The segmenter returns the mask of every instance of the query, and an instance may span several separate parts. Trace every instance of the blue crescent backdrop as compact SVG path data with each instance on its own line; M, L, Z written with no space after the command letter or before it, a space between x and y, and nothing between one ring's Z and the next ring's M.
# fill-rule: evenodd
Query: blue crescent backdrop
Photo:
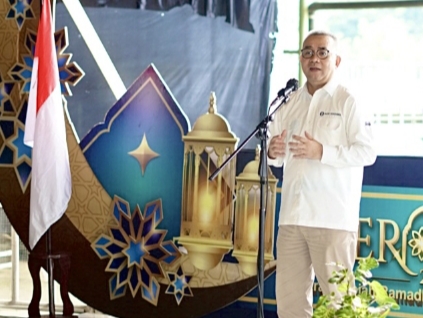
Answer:
M111 197L117 195L129 202L132 212L137 204L142 208L148 203L161 197L163 204L163 210L166 216L160 226L169 230L168 236L172 238L179 235L181 215L182 177L184 153L184 144L181 138L191 129L186 116L169 94L153 65L149 66L124 95L106 114L104 122L95 126L81 141L80 145L88 162L102 185ZM155 157L145 163L144 171L139 161L133 156L129 154L137 149L141 144L143 139L147 141L149 148L156 153Z

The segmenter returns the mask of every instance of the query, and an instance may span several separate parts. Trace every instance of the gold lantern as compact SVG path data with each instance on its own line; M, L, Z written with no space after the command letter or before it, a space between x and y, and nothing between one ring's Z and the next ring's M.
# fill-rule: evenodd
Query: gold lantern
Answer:
M248 163L241 174L236 179L236 190L237 196L235 214L234 250L232 254L238 261L244 273L254 276L257 272L257 261L259 236L260 198L260 178L259 174L260 152L260 147L257 147L255 160ZM276 197L276 186L277 180L268 167L268 178L267 193L264 192L266 205L265 227L264 236L264 259L265 263L273 260L274 228Z
M209 181L210 176L233 152L239 139L231 132L228 124L224 117L217 113L215 92L211 92L208 112L197 119L192 130L184 138L184 153L181 234L177 241L184 246L193 265L199 269L206 270L213 268L220 263L224 255L233 249L232 237L235 184L236 162L234 157L220 172L214 180Z

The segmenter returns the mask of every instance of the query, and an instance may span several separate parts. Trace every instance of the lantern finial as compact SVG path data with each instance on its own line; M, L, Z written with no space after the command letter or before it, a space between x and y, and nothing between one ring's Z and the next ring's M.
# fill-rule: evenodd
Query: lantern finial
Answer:
M261 148L260 145L257 145L256 147L255 160L258 161L260 157Z
M208 112L209 114L213 114L215 113L217 109L216 108L216 97L215 92L212 91L209 98L209 108Z

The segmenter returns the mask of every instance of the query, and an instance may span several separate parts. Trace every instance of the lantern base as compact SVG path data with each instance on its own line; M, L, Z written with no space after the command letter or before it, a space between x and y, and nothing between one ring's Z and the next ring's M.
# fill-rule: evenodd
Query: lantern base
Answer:
M233 247L232 242L213 240L204 238L179 237L177 239L179 244L181 244L185 247L188 252L188 257L193 265L197 268L201 270L209 270L217 266L222 260L224 255L228 253Z
M257 273L257 251L253 252L242 251L236 250L238 251L233 251L232 256L236 258L238 261L241 268L244 273L250 276L256 275ZM272 254L265 253L264 258L264 264L262 265L266 265L268 262L273 260L274 258Z

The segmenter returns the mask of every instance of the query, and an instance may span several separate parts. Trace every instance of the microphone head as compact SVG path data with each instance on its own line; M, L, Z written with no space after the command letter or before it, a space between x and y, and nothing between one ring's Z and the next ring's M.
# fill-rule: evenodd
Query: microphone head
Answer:
M291 93L292 92L297 90L298 88L298 80L297 80L294 78L293 78L289 80L288 81L285 88L280 89L277 94L277 98L284 97L287 92Z
M296 91L298 88L298 80L297 80L294 78L293 78L289 80L288 81L286 85L286 89L292 88L292 91Z

